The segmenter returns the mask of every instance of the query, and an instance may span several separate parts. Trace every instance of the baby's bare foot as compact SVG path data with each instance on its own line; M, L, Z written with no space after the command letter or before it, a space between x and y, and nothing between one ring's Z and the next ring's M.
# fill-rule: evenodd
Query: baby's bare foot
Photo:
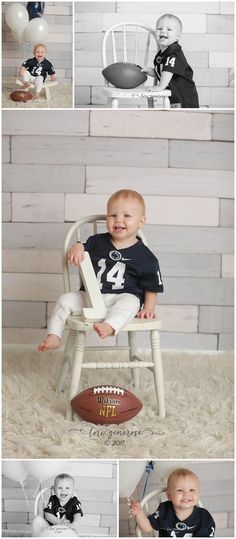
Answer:
M38 351L44 352L45 351L53 349L57 349L60 348L61 344L61 340L58 336L53 334L49 334L46 338L38 347Z
M114 335L115 331L107 322L104 322L100 323L95 323L93 326L94 329L101 338L104 339L109 336Z

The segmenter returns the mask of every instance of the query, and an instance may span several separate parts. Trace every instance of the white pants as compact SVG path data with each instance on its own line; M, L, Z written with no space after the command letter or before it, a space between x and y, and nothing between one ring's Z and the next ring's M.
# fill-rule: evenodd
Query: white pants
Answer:
M25 70L22 76L23 83L24 82L29 82L35 84L36 89L36 93L40 93L41 90L44 82L44 80L42 76L37 76L35 77L30 74L29 71Z
M33 519L32 524L32 536L35 537L39 537L41 532L51 526L49 524L43 517L39 516L37 516Z
M103 299L107 310L104 322L105 321L114 329L116 333L130 321L135 317L139 310L140 306L140 301L135 295L128 293L123 293L121 294L103 294ZM57 335L60 339L62 337L62 333L65 327L67 318L72 314L74 315L78 315L82 314L82 308L89 306L87 300L86 293L83 291L64 293L59 299L53 311L48 328L48 333Z

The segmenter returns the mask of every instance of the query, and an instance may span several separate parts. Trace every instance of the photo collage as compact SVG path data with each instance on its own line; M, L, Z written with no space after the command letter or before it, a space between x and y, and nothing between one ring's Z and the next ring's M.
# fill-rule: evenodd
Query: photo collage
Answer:
M33 2L1 1L2 39L2 367L2 492L1 537L80 537L95 538L168 537L235 537L234 421L234 1L217 0L82 0Z

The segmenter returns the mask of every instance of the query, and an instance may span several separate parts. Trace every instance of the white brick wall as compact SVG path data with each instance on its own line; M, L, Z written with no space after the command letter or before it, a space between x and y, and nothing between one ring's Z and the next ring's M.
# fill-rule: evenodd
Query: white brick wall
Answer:
M155 461L155 466L149 477L145 494L159 488L164 488L166 484L165 476L164 469L167 477L174 469L182 467L190 469L199 476L200 483L200 498L203 505L212 515L216 524L216 537L234 537L234 465L233 461L185 461L167 461ZM124 537L135 536L135 519L129 517L127 500L120 498L119 511L119 536ZM133 494L135 499L142 500L145 481L148 475L144 473ZM150 512L154 512L156 508L155 497L150 506ZM122 461L120 461L120 468L122 465Z
M80 110L28 112L7 110L3 112L3 276L3 310L4 340L8 342L26 342L34 344L45 334L47 319L53 303L62 292L60 253L63 237L71 222L88 213L105 213L107 199L111 193L123 187L136 189L144 195L147 207L147 222L145 232L150 247L159 258L165 286L165 293L159 297L159 312L163 321L162 348L232 349L233 257L233 142L233 113L202 111L196 112L164 111L123 111ZM24 316L19 317L20 308L24 307Z
M71 460L62 462L62 468L58 473L68 473L74 477L76 494L81 502L84 515L81 521L80 530L81 536L90 536L95 537L100 535L108 537L116 536L117 510L117 462L113 460L108 461L96 460L80 461ZM29 510L20 484L7 478L2 475L2 518L3 536L8 535L15 530L15 537L19 537L20 532L23 536L31 535L31 527L35 497L35 493L39 483L35 476L29 475L26 479L25 490L29 504L30 512ZM41 484L42 488L53 485L54 476Z
M49 33L46 39L47 53L46 57L51 61L56 71L58 80L72 81L73 47L73 35L72 2L67 2L46 2L43 17L48 24L49 28ZM5 1L2 4L2 28L3 32L2 39L2 63L3 67L2 76L3 82L12 82L15 78L18 72L20 66L24 60L32 56L32 46L28 41L20 45L13 36L10 29L5 21ZM27 2L21 2L26 8Z
M75 106L100 106L105 105L106 99L102 91L104 81L101 73L102 69L101 49L103 35L110 26L120 22L129 21L135 21L146 24L154 29L157 18L164 13L173 13L181 18L183 25L183 34L180 42L187 58L194 71L194 77L198 90L201 107L233 107L233 90L231 86L231 69L233 65L233 55L234 47L233 43L234 21L233 14L234 2L182 2L177 0L176 2L159 2L151 1L129 2L125 1L117 2L75 2ZM131 39L127 36L128 49L132 50L134 45ZM150 66L154 55L154 49L151 45ZM146 107L146 102L140 103L134 105L140 107ZM127 101L124 106L132 106L132 101ZM120 51L123 43L120 37L119 47Z

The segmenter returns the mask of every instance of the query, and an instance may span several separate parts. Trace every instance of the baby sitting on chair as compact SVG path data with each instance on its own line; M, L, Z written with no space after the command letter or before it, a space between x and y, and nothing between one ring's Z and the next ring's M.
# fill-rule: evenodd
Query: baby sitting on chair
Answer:
M94 324L94 330L102 339L115 334L136 316L140 318L152 319L156 317L155 308L158 292L163 292L163 285L158 260L138 236L138 232L143 226L145 222L145 204L142 196L134 190L123 189L113 194L109 199L107 205L107 233L97 234L89 238L85 244L78 242L69 250L68 259L72 265L79 266L84 258L84 250L89 252L107 311L104 322ZM79 291L63 294L59 299L55 307L49 324L47 337L38 348L39 352L59 348L61 344L62 333L65 327L67 318L72 314L76 315L81 314L82 308L86 306L86 295L83 286Z
M56 76L54 68L50 61L45 58L46 50L46 46L40 43L34 46L34 57L24 61L19 71L19 75L22 79L25 88L29 88L31 83L35 83L36 90L35 99L38 99L44 82L46 79L47 75L50 75L52 81L56 81Z
M215 529L215 523L210 513L205 509L198 506L200 493L200 486L198 476L189 469L180 468L171 473L167 482L167 493L168 501L162 502L153 514L146 516L139 502L133 501L131 505L131 514L136 517L137 525L145 536L154 530L159 530L159 537L214 537Z
M39 515L34 518L32 524L32 531L33 537L38 537L42 531L54 525L61 524L65 526L69 526L73 523L75 527L80 523L80 519L83 515L80 502L74 494L74 478L67 474L63 473L57 476L54 481L54 490L55 494L51 495L46 507L44 509L44 518Z

